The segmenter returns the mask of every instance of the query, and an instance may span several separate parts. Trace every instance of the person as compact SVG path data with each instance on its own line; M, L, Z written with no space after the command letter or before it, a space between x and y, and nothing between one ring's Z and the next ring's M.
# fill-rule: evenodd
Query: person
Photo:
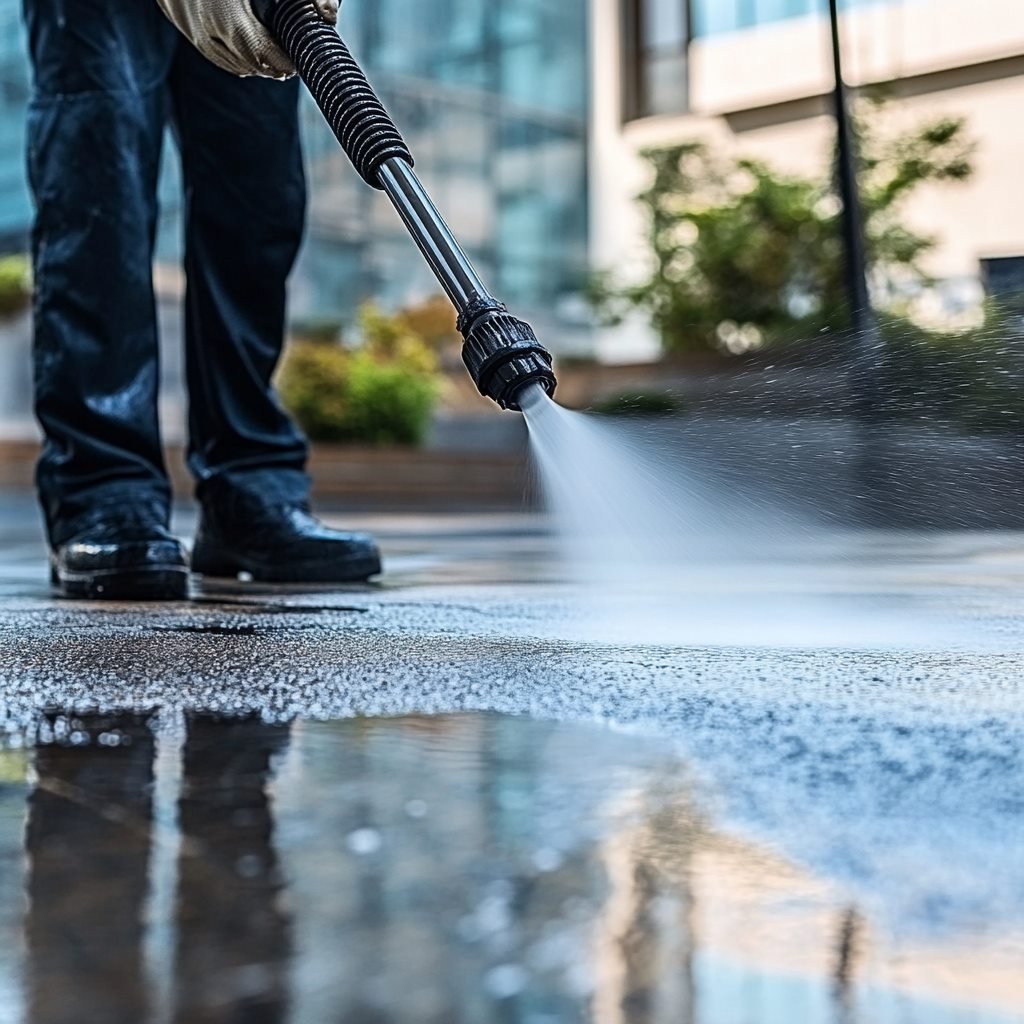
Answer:
M270 382L284 344L286 285L305 227L305 184L298 124L299 85L290 62L242 0L23 0L34 81L28 117L28 173L35 204L33 233L35 409L45 437L36 478L51 551L51 578L59 593L70 597L179 600L187 595L189 566L183 545L169 532L170 493L157 417L158 343L151 265L157 219L157 185L165 123L170 122L181 155L184 186L186 376L189 394L188 459L201 511L190 567L197 574L291 583L362 581L380 572L380 554L371 536L330 530L310 514L306 440L277 402ZM339 0L308 0L328 23L336 21Z

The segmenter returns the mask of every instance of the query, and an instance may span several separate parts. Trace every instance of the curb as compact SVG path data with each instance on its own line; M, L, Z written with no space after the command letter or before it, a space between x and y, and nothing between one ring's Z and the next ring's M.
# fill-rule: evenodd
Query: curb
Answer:
M314 481L313 498L320 503L370 511L398 510L405 511L510 511L537 508L537 492L525 455L506 452L444 452L394 448L381 449L324 445L313 446L308 469ZM30 492L34 489L33 474L40 445L34 441L0 440L0 490L11 492ZM177 498L190 499L193 487L180 446L169 446L166 460Z

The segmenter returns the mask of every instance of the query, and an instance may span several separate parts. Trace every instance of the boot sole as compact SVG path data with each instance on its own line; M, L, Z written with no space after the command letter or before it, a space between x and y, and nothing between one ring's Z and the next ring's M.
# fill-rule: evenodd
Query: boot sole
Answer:
M151 568L130 570L107 570L81 574L64 572L53 569L51 573L51 581L58 595L69 598L80 599L122 601L175 601L188 599L189 593L189 575L186 568L178 566L156 566Z
M193 552L192 571L206 578L217 579L238 580L243 573L247 579L256 583L301 584L313 583L322 584L334 584L364 582L382 572L381 560L376 557L362 557L340 562L303 562L279 565L261 563L246 559L207 558L200 553L198 557Z

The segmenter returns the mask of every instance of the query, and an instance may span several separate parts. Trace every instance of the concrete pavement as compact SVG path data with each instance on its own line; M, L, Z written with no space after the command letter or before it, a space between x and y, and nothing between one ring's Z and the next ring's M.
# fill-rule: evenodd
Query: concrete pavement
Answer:
M973 1021L1020 1021L1024 995L1018 967L1024 952L1024 675L1020 666L1024 596L1024 537L1013 534L874 534L827 538L777 554L775 566L756 578L695 567L679 639L640 644L588 629L586 594L564 581L551 540L538 517L375 518L354 524L378 530L390 570L380 585L313 594L222 585L198 589L191 603L160 607L96 606L49 598L33 510L16 499L3 505L0 544L0 715L11 752L73 733L87 752L101 747L96 718L154 720L158 744L188 766L188 723L198 716L288 730L303 757L277 765L278 832L303 940L278 957L306 980L280 1019L313 1020L339 991L395 1020L426 1020L395 995L407 963L441 1019L692 1021L876 1020ZM389 917L322 896L387 849L411 850L422 801L447 825L436 857L385 871L382 893L408 876L452 892L449 924L409 906ZM364 974L325 936L345 934L354 942L398 943ZM762 609L785 642L774 646L748 624ZM704 644L700 633L728 607L737 621ZM441 968L476 979L437 995ZM520 886L556 886L527 912ZM157 756L157 789L183 783ZM412 934L437 945L442 964L426 962ZM787 934L821 936L821 956ZM688 956L685 984L666 965ZM238 735L241 750L270 741ZM566 923L566 905L577 905L579 921ZM332 955L349 981L330 975ZM9 977L26 968L8 956ZM371 806L383 819L359 823Z

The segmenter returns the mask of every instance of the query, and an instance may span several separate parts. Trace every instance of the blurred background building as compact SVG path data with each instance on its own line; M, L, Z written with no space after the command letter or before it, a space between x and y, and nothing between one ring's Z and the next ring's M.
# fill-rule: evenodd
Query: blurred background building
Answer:
M832 73L826 0L591 0L591 257L595 267L621 267L646 259L642 213L633 201L648 173L640 151L697 137L797 174L820 174L833 158ZM969 134L977 143L974 178L953 190L931 187L914 196L908 214L913 226L939 239L926 267L937 283L920 301L920 314L938 325L981 303L984 285L994 293L1019 293L1024 285L1024 205L1016 199L1024 138L1019 126L1024 102L1024 5L1010 0L846 0L841 3L846 78L854 88L872 87L891 99L887 116L909 125L937 113L964 116ZM646 324L636 322L601 334L597 346L606 358L632 359L657 353L657 340Z
M586 135L587 87L585 33L587 0L534 0L496 5L485 0L353 0L344 9L342 30L409 140L420 174L482 272L502 296L547 324L565 296L578 291L587 267ZM291 312L294 321L351 321L360 303L372 298L390 309L423 299L439 289L386 199L360 181L308 95L303 114L311 202L307 240L293 284ZM169 146L163 185L163 219L159 254L165 286L171 288L180 250L180 197L176 155Z
M702 138L718 152L751 155L786 173L827 177L834 147L827 0L462 0L346 0L342 28L411 141L422 176L495 291L535 324L554 352L616 363L642 363L660 355L660 340L646 317L638 313L616 327L599 327L584 297L590 272L610 269L626 280L652 261L643 212L635 200L650 174L642 150ZM847 77L856 91L880 90L890 98L886 119L909 127L937 114L963 117L976 146L973 177L953 189L927 183L906 204L908 225L939 242L924 258L932 283L915 298L917 319L936 327L950 326L979 309L985 296L1024 293L1024 208L1014 192L1024 147L1018 112L1024 108L1024 5L1011 0L841 0ZM296 325L353 324L360 303L372 299L393 311L439 291L385 199L359 181L308 97L303 109L311 194L308 235L293 286L292 317ZM0 254L25 251L30 212L23 172L23 123L29 88L18 0L0 0ZM181 205L176 151L168 144L161 193L163 210L156 271L165 339L165 422L171 439L182 433L179 330ZM0 325L0 434L33 433L29 415L28 334L25 319ZM573 400L574 375L566 373L563 397Z
M0 5L0 249L7 253L24 251L27 241L30 207L24 169L24 116L29 94L29 79L21 20L21 4L16 0L1 0Z
M831 159L830 67L825 0L515 0L497 5L481 0L348 0L344 30L409 137L421 171L458 233L499 293L548 328L553 346L588 347L588 335L581 336L578 298L589 267L617 267L642 257L640 212L633 201L643 182L642 148L700 136L798 172L816 172ZM1024 271L1024 205L1015 201L1022 148L1019 115L1024 106L1024 7L1013 0L845 0L844 30L848 77L854 86L886 86L899 116L911 120L936 111L962 114L979 146L974 180L954 193L931 190L915 200L914 220L942 232L929 269L942 282L941 299L952 311L988 287L1019 290ZM294 289L293 314L297 319L349 318L359 301L372 297L394 307L437 290L385 201L359 182L310 102L304 110L312 199L309 236ZM29 92L18 0L0 0L0 249L24 249L30 210L23 172L23 115ZM180 233L176 154L168 148L159 261L163 288L173 291ZM597 348L608 356L640 354L654 343L648 332L601 332Z
M644 259L642 214L633 202L646 173L638 154L644 148L700 136L798 173L818 173L832 157L831 77L825 0L512 0L495 5L484 0L348 0L343 29L409 137L421 172L473 256L501 295L538 322L556 349L595 352L613 360L655 354L655 337L644 325L588 331L579 299L589 268L623 268ZM1022 147L1018 112L1024 108L1024 5L1007 0L844 0L844 31L848 78L855 87L881 86L894 101L894 116L911 122L936 111L963 115L979 146L974 179L956 192L928 189L914 199L913 220L941 236L928 268L941 284L931 299L939 316L979 300L982 288L1019 291L1024 273L1024 206L1014 196ZM437 291L388 205L354 175L311 102L304 109L312 199L308 240L295 283L292 309L296 320L350 320L359 302L372 297L392 308ZM0 0L0 248L11 253L25 247L30 210L23 172L23 115L29 92L18 0ZM180 206L175 152L167 147L158 282L169 300L179 292Z
M483 0L349 0L342 28L410 140L420 170L481 268L510 300L542 312L556 306L564 295L578 290L587 263L586 114L587 109L586 0L525 0L497 5ZM436 290L387 204L357 179L311 101L304 110L312 200L309 239L296 283L293 305L295 317L342 317L368 296L394 305ZM24 249L31 208L24 180L23 120L29 89L19 0L0 0L0 247L9 252ZM180 247L180 208L176 155L169 145L164 179L160 262L175 265Z
M563 336L561 311L582 286L588 269L587 138L588 85L586 32L587 0L520 0L499 4L482 0L348 0L341 27L408 138L423 179L494 290L551 336ZM308 95L303 110L310 193L308 236L293 283L291 313L294 323L353 322L359 304L371 298L392 309L440 291L386 200L359 180ZM0 0L0 252L17 253L26 249L31 207L24 179L24 114L30 92L20 0ZM164 339L165 425L173 438L181 429L180 305L181 195L177 153L168 138L161 191L162 213L156 267ZM0 429L17 433L29 410L26 338L0 347L0 372L9 382L0 389Z

